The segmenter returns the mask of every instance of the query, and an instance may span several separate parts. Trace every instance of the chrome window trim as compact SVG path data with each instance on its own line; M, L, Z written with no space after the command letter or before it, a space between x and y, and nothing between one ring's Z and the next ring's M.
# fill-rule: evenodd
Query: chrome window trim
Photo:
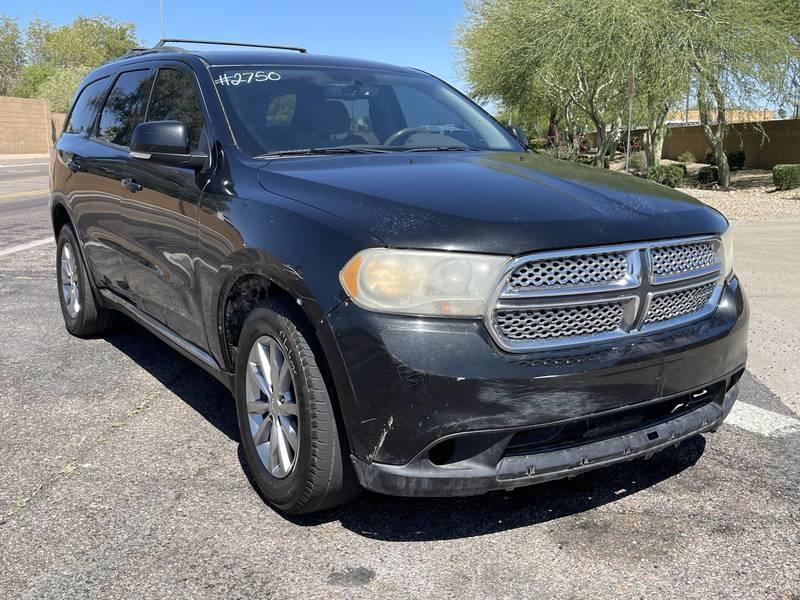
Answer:
M723 288L722 264L693 271L654 278L651 257L651 249L704 241L715 242L718 253L722 247L720 235L705 235L644 242L581 248L527 254L509 261L486 305L484 323L494 342L504 351L516 353L549 349L577 347L619 339L629 339L636 335L678 327L707 317L716 310ZM494 317L497 310L520 310L550 308L562 306L579 306L618 301L626 301L624 326L615 331L583 336L537 340L512 340L505 337L497 328ZM509 277L520 266L528 262L558 258L577 257L607 253L625 253L629 271L624 278L613 283L569 288L522 290L510 288ZM711 283L717 283L712 295L701 309L687 315L645 325L644 321L654 296L702 286ZM633 316L628 315L633 305Z

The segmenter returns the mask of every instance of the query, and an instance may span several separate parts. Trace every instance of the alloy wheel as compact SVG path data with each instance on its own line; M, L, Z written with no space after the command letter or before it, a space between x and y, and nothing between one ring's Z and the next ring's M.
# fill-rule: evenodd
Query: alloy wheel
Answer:
M253 345L249 353L246 377L246 405L251 434L260 459L267 471L274 477L281 479L286 477L292 470L296 464L299 451L299 412L291 374L290 363L282 347L275 338L268 336L260 336Z
M70 243L66 242L62 247L60 264L62 296L64 304L69 315L72 319L76 318L81 309L79 291L80 291L76 265L76 257L73 249Z

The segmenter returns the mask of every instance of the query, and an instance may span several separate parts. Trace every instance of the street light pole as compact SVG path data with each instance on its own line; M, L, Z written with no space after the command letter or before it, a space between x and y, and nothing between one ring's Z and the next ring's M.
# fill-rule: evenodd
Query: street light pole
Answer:
M161 39L165 38L164 37L164 0L160 0L160 13L161 35Z
M632 67L631 78L630 78L627 92L628 94L629 108L627 135L627 141L625 159L625 171L627 174L629 167L630 145L631 138L632 116L632 111L633 99L635 91L635 63Z

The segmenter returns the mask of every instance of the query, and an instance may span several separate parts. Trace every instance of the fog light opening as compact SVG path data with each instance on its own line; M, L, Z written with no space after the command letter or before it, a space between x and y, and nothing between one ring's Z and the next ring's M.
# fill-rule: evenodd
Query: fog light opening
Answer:
M432 447L428 452L428 459L435 465L439 466L447 464L452 461L453 455L455 448L455 439L448 439Z

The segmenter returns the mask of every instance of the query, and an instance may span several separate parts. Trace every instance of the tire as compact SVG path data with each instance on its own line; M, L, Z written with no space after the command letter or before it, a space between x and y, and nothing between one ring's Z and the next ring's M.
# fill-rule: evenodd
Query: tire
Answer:
M56 267L59 301L66 328L71 334L80 337L94 336L109 330L114 324L114 312L101 306L96 300L95 291L91 285L76 237L70 225L64 225L59 232L57 238Z
M316 340L294 307L289 303L278 300L254 309L245 320L237 349L235 396L238 421L244 454L257 489L266 500L280 511L289 514L305 514L338 506L355 497L360 490L347 450L347 444L338 425L327 386L312 348Z

